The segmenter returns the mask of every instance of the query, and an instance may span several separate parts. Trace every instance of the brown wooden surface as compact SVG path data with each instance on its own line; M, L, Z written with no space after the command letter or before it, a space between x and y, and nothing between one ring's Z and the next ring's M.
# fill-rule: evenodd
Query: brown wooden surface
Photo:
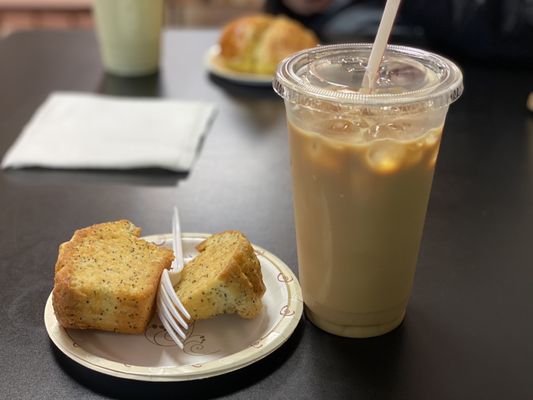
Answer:
M4 365L0 380L0 397L12 399L133 398L344 399L532 399L533 332L533 120L525 108L526 97L533 86L531 71L465 65L465 96L450 108L432 193L413 293L404 323L389 335L367 340L344 339L324 333L303 319L292 338L271 356L238 372L202 381L170 384L141 383L111 378L79 366L57 351L48 339L43 323L44 303L51 290L58 244L68 239L75 228L102 221L127 217L144 228L144 234L169 232L172 204L179 203L184 231L214 232L229 228L242 230L257 244L275 253L297 272L297 261L292 217L289 162L283 104L269 88L261 90L232 85L209 76L203 67L204 51L216 41L217 31L172 31L166 35L163 67L160 75L131 81L103 75L92 32L17 33L0 42L0 156L6 151L35 110L52 90L68 90L213 101L220 111L190 174L177 175L161 171L102 172L34 170L0 171L0 302L3 318L0 328L0 357Z

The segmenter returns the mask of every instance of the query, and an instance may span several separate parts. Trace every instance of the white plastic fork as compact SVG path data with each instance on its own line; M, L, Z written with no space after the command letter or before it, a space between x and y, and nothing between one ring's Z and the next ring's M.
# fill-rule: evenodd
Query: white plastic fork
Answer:
M175 292L174 287L179 282L184 264L181 238L181 234L178 211L177 207L174 208L172 223L173 245L173 249L175 257L170 270L164 270L162 274L157 296L157 305L158 315L165 329L177 346L183 349L183 341L187 338L185 333L188 329L187 320L190 320L190 316L178 297Z

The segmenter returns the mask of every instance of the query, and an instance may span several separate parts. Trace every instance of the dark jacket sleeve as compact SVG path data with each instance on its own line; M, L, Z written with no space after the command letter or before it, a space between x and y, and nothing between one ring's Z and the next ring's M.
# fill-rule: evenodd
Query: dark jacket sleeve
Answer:
M402 5L402 19L406 23L422 26L426 38L431 47L459 56L492 61L533 63L533 2L526 0L452 0L442 1L420 0L405 0Z
M419 27L423 32L425 41L432 50L460 58L468 58L496 62L533 64L533 1L526 0L403 0L399 10L400 14L396 23L408 27ZM356 7L364 3L366 7L370 4L381 10L385 1L352 1L333 12L302 17L295 14L284 5L282 0L266 0L266 11L276 14L282 13L299 20L322 36L321 29L327 24L331 24L340 13L346 12L350 6L352 12L356 11Z

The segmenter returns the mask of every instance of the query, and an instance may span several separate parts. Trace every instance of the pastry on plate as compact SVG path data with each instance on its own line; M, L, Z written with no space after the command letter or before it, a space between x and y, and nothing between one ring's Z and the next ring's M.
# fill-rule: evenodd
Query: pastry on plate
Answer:
M57 319L64 328L93 329L124 333L143 333L153 314L156 294L163 269L170 267L174 257L172 250L154 245L139 238L141 229L125 219L95 225L76 231L71 240L61 245L55 269L53 296L53 305Z
M175 288L178 296L193 320L207 319L221 314L235 313L244 318L254 318L262 311L262 297L265 291L265 286L263 282L260 263L251 244L243 234L237 231L227 231L213 235L198 245L199 255L189 262L183 269L180 282Z
M298 51L317 46L318 40L315 34L300 23L285 16L274 16L267 14L259 14L251 16L242 17L231 22L224 27L219 40L220 52L219 61L227 68L236 72L270 75L274 73L279 62L286 57Z

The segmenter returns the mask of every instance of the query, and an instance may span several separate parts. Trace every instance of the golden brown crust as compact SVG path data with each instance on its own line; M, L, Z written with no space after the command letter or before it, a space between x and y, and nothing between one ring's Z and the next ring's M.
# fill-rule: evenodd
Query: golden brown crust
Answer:
M241 72L267 74L273 74L278 63L284 58L298 51L316 46L318 42L316 35L298 22L283 16L274 16L266 14L259 14L252 16L239 18L226 25L222 32L219 40L220 50L220 58L226 67Z
M265 291L259 262L251 245L244 235L237 231L227 231L211 236L196 247L200 254L185 266L180 283L176 288L176 292L194 320L205 319L224 313L236 313L244 318L252 318L258 315L262 309L262 303L261 299Z
M128 221L123 220L95 225L75 231L71 241L61 244L55 270L53 304L57 320L64 328L97 329L125 333L142 333L149 321L154 309L155 297L162 270L170 266L174 257L170 249L159 247L138 238L141 230Z
M254 69L253 48L266 28L271 24L273 17L268 15L259 14L240 18L230 23L224 27L219 40L221 56L227 66L232 69L244 72L250 72Z

